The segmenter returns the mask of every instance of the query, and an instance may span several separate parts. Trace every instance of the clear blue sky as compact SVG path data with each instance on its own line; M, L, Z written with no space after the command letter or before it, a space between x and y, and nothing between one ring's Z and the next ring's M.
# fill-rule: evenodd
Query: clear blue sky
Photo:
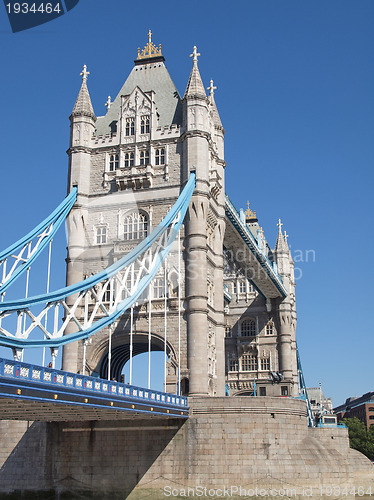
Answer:
M346 397L374 390L373 363L373 233L374 29L374 2L370 0L246 0L233 2L192 0L188 4L171 1L80 0L79 4L67 14L45 25L17 34L11 33L5 11L0 9L1 71L0 87L1 113L1 248L17 239L49 213L65 195L70 115L81 83L79 74L84 63L90 72L88 85L96 115L104 115L107 95L115 97L132 67L138 48L145 45L149 28L153 33L153 42L162 44L167 67L180 93L184 92L191 67L189 56L195 43L200 53L199 68L206 87L212 77L217 88L215 97L226 133L226 190L238 208L245 207L247 198L257 214L270 244L275 244L278 217L282 218L294 256L304 260L296 263L300 277L297 282L298 338L306 380L310 387L321 381L325 394L332 397L334 405L342 403ZM56 263L54 283L60 285L64 279L65 237L60 237L54 248Z

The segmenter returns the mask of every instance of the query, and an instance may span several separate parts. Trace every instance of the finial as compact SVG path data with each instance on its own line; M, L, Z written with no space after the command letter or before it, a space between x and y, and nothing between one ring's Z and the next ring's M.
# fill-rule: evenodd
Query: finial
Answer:
M283 222L282 224L281 219L279 219L277 226L278 226L280 233L282 229L281 229L283 225Z
M82 76L82 79L85 83L87 79L87 78L90 73L87 71L87 67L85 64L83 67L82 73L81 71L80 76Z
M111 96L108 96L107 100L105 104L105 107L107 108L107 112L110 108L112 103L111 100Z
M210 94L209 95L213 97L214 95L214 90L218 89L217 88L216 86L213 86L213 81L211 78L210 82L210 86L207 88L210 92ZM248 204L249 205L249 201ZM249 206L247 207L249 208Z
M249 205L249 201L247 201L247 209L245 212L246 218L246 222L253 222L257 221L256 215L256 211L254 211L250 210Z
M195 45L193 48L193 53L189 56L193 58L193 62L194 64L197 63L198 59L197 59L199 55L201 54L197 52L197 48Z
M287 239L289 236L285 230L284 233L284 238L287 244Z
M161 44L159 44L159 48L158 48L153 44L152 39L152 34L151 30L149 30L148 35L148 42L147 44L142 51L139 47L138 50L138 55L137 60L150 58L162 56L161 49Z

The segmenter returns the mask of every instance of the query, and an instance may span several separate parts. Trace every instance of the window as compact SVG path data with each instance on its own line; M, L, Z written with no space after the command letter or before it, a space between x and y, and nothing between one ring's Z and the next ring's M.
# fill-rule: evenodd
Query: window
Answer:
M134 153L132 152L130 153L126 153L125 156L125 161L124 163L125 167L130 167L134 166Z
M241 336L249 337L250 336L255 336L256 334L256 328L255 321L251 319L246 319L248 320L244 320L241 324Z
M274 331L274 326L272 322L270 321L269 321L266 326L266 335L273 335Z
M96 244L105 244L107 241L107 228L105 227L100 226L96 228Z
M110 155L109 164L109 171L113 171L119 168L119 155L117 154L112 154Z
M259 390L259 395L262 396L266 396L266 387L260 387Z
M370 415L369 418L370 420L374 420L374 415Z
M135 135L135 122L134 118L128 118L126 119L125 134L127 136L131 136Z
M103 294L102 298L102 302L107 303L111 302L110 301L111 291L111 286L112 285L108 284L106 289Z
M245 293L246 291L246 285L245 281L240 281L239 284L239 293Z
M165 149L163 148L161 149L156 149L155 154L155 164L158 165L164 165L165 163Z
M229 365L229 371L238 371L238 360L230 360Z
M148 133L150 132L150 120L149 116L142 116L141 119L141 134Z
M261 370L264 371L270 371L270 358L262 358L261 361Z
M144 239L147 235L148 227L148 219L146 214L140 213L133 213L126 216L124 220L124 240Z
M233 294L236 294L237 292L237 283L235 280L232 285Z
M150 161L149 151L148 150L146 151L141 151L140 154L140 165L147 165L151 162Z
M288 396L288 387L286 386L281 386L281 395L284 396Z
M374 411L374 407L369 407L368 410L370 411Z
M154 279L153 286L153 297L156 299L165 297L165 282L164 277L157 277Z
M230 326L228 325L226 325L225 328L225 336L228 337L232 337L232 330Z
M253 354L243 354L241 358L241 367L242 371L256 371L257 369L257 356Z

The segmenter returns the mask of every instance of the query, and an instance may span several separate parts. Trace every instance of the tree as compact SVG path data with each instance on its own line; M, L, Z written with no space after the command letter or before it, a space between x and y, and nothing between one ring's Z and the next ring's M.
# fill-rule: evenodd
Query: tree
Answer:
M341 421L347 426L349 434L350 447L359 451L368 457L369 459L374 460L374 426L371 426L367 431L365 424L356 417L351 418L346 418Z

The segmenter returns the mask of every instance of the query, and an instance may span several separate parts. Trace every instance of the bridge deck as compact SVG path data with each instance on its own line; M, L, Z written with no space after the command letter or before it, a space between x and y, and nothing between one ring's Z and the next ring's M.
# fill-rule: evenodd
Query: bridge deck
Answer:
M238 266L245 271L247 276L261 294L268 299L280 297L286 297L287 293L280 277L274 269L272 264L267 257L259 247L256 240L248 228L246 224L242 222L237 211L227 195L225 208L226 216L226 227L224 240L224 244L227 250L231 251L233 259Z
M156 417L187 419L189 414L187 403L187 398L119 383L114 381L110 381L9 360L0 359L0 419L17 420L57 421L80 420L116 420L132 418Z

